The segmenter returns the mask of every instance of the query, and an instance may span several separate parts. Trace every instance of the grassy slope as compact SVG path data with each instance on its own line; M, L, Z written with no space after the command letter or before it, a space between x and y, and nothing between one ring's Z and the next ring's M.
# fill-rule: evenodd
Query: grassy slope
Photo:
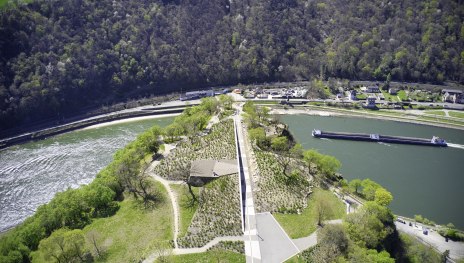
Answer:
M464 118L464 112L450 111L449 110L449 114L451 117Z
M192 206L189 206L190 196L187 185L170 185L177 195L179 206L180 218L180 222L179 237L184 237L187 232L189 226L198 207L198 203ZM200 188L192 187L192 189L197 197L199 197L199 192Z
M407 100L407 96L405 91L404 90L400 90L399 92L398 90L398 96L403 102L403 100Z
M287 263L306 263L306 262L303 257L300 256L300 254L299 254L295 255L295 256L291 258L284 262Z
M161 184L157 183L157 189L163 194L163 199L154 209L145 209L142 204L131 198L128 198L122 202L120 210L113 217L97 219L90 225L84 228L84 232L95 230L100 233L102 242L107 248L107 255L102 262L135 262L144 257L148 256L158 242L165 242L172 239L172 209L166 192Z
M381 91L385 98L385 101L389 101L389 99L393 102L399 101L398 100L398 99L397 95L392 95L387 92L382 90L383 91Z
M231 263L242 263L246 262L246 258L244 254L240 254L223 250L211 250L203 253L179 255L169 257L169 262L176 263L187 263L191 262L202 263L212 263L217 262L226 263L230 262ZM155 262L160 262L159 260Z
M10 0L0 0L0 9L4 7ZM19 1L15 1L14 4L16 4L16 2L26 3L30 3L34 0L17 0Z
M345 214L345 206L334 194L327 190L323 190L315 188L308 201L308 207L304 209L301 214L285 214L275 213L274 216L279 223L290 237L294 239L304 237L309 235L315 231L317 226L317 214L315 208L315 204L317 201L317 199L323 198L327 198L334 208L334 215L329 219L337 219L342 218Z
M407 234L401 233L400 238L403 244L403 248L406 256L410 262L441 262L440 254L436 252L433 248L427 246L420 242L414 237Z
M440 110L436 111L430 110L428 110L423 113L434 115L445 116L445 112Z

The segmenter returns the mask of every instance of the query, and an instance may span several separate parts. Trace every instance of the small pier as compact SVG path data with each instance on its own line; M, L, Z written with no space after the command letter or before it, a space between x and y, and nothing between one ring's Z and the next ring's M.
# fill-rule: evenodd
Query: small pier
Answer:
M352 133L332 132L317 130L313 130L311 135L317 138L327 138L334 139L351 140L360 141L379 142L400 144L419 145L430 146L443 147L447 147L446 141L438 137L434 136L430 139L409 137L391 136L375 134Z

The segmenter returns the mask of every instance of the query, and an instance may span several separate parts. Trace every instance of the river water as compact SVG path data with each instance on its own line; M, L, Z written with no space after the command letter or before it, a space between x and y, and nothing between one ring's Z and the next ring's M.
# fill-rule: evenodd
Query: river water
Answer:
M439 223L453 222L459 228L464 229L464 190L464 131L380 120L342 117L326 117L302 115L282 115L281 120L288 124L296 138L306 149L313 148L323 153L335 156L342 162L341 172L347 179L360 178L372 178L393 193L394 199L390 207L395 213L406 216L420 214ZM102 127L75 131L39 141L16 146L0 151L0 232L16 225L32 214L40 205L48 202L57 192L91 182L97 173L110 162L115 151L134 139L136 135L155 124L162 126L169 124L173 118L161 118L123 123ZM314 129L353 132L374 133L429 138L436 135L444 138L455 147L440 148L421 146L377 144L377 143L319 139L313 138L310 133Z
M283 115L279 118L289 126L290 130L298 142L302 144L305 149L313 148L322 153L334 156L342 162L341 172L348 180L356 178L369 178L379 183L393 193L394 199L390 206L394 213L410 217L420 214L438 223L445 224L451 222L460 228L464 229L464 138L464 131L452 129L380 120L345 117L329 117L302 115ZM341 131L428 138L436 135L446 140L454 147L440 148L436 147L377 143L312 138L311 132L314 128L327 131Z
M153 125L165 126L171 123L174 118L167 118L139 120L105 126L74 131L38 141L15 146L0 151L0 232L19 224L27 217L33 214L37 207L50 201L55 193L65 190L69 187L74 188L92 181L96 174L104 167L111 162L113 154L129 142L135 139L137 135Z

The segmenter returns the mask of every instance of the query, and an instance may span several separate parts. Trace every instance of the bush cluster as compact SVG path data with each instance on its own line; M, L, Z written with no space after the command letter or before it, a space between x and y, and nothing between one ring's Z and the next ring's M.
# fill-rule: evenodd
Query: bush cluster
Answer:
M218 249L227 250L238 253L243 254L245 253L245 246L243 241L220 241L220 242L208 250Z

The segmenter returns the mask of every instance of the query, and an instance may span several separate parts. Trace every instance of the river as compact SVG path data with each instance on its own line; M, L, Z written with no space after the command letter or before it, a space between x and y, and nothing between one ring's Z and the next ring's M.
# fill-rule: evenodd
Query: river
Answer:
M67 133L41 140L11 147L0 151L0 232L12 227L20 223L29 216L41 205L50 201L55 194L68 188L76 188L91 181L99 171L111 162L113 154L129 142L135 139L137 135L153 125L165 126L171 123L174 118L149 119L92 127Z
M370 119L339 117L326 117L303 115L282 115L281 120L288 124L295 137L306 149L313 148L336 157L342 162L341 172L347 179L360 178L371 178L390 190L395 198L390 207L395 213L406 216L422 215L439 223L453 222L459 228L464 229L464 192L462 188L464 184L464 148L455 148L464 146L464 131L420 125ZM122 123L96 128L89 128L55 136L44 140L15 146L0 151L0 232L16 225L32 214L42 204L46 203L57 193L70 187L74 188L90 182L100 170L110 162L115 151L134 139L136 135L153 125L165 126L171 122L173 118L161 118ZM421 146L377 144L376 143L318 139L311 137L312 129L335 131L374 133L429 138L436 135L444 138L457 147L440 148Z
M348 180L356 178L369 178L379 183L393 193L394 199L390 206L394 213L410 217L420 214L440 224L451 223L464 230L464 206L462 202L464 198L464 131L452 129L382 120L345 117L328 117L304 115L281 115L280 119L289 126L290 130L298 142L302 144L305 149L316 149L322 153L334 156L342 162L341 172ZM454 147L440 148L436 147L377 143L322 139L313 138L310 132L314 129L330 131L339 131L369 133L415 137L430 138L435 135L447 140Z

